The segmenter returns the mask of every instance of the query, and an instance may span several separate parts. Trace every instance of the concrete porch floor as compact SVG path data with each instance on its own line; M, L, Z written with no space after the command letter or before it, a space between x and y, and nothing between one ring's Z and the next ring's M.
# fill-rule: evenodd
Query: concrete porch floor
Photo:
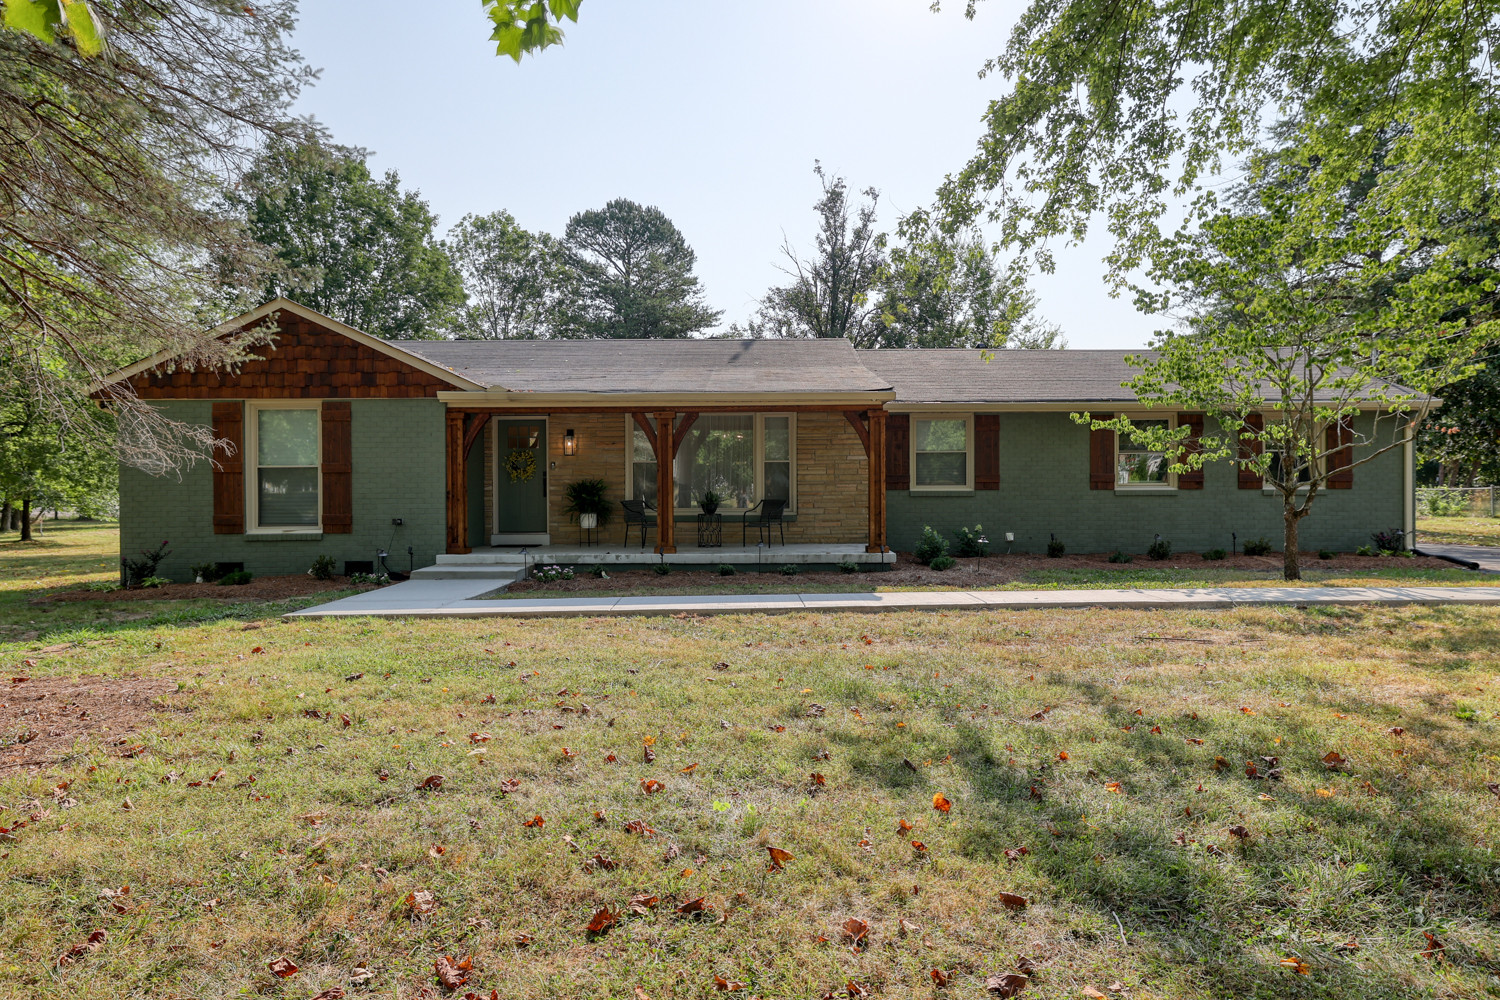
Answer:
M439 554L434 565L414 572L415 579L454 579L484 575L515 578L524 567L553 564L573 567L647 565L659 562L682 566L716 566L722 564L771 569L788 564L831 567L847 560L865 566L892 565L896 560L895 552L867 553L861 543L762 545L703 548L682 545L676 553L660 555L645 547L603 543L597 546L559 545L477 547L469 554Z

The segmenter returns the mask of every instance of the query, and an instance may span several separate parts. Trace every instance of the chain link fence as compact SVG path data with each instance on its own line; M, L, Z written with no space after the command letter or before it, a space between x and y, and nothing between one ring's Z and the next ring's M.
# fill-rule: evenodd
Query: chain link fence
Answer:
M1500 488L1493 486L1480 487L1440 487L1420 488L1416 490L1417 517L1497 517L1497 503L1500 499Z

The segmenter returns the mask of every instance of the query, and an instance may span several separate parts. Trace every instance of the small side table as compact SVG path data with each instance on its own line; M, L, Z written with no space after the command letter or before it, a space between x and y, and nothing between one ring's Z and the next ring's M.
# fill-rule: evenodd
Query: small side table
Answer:
M697 522L697 543L700 548L722 547L722 536L723 518L721 514L705 514L699 513L696 518Z

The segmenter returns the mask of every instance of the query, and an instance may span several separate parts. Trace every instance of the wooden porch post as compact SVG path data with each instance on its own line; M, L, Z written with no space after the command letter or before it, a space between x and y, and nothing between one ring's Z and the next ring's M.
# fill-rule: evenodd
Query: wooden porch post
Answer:
M463 412L451 409L446 414L447 521L446 548L447 554L468 554L471 550L468 543L468 527L465 416Z
M869 539L866 552L883 552L887 550L885 481L886 475L886 411L882 409L870 409L868 413L868 435L869 511Z
M663 554L676 553L674 524L675 490L673 476L673 464L675 456L675 412L659 412L654 414L657 424L656 438L658 471L657 494L658 541L656 552Z

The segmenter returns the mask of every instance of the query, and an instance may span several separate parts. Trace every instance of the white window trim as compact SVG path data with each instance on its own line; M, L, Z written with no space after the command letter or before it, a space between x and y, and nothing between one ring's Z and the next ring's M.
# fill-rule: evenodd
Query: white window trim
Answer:
M788 482L789 498L785 513L791 515L797 513L797 453L798 425L796 412L767 412L749 411L716 413L712 415L721 416L750 416L754 418L754 457L755 479L754 494L757 504L765 495L765 443L764 424L765 418L785 417L788 421L789 450L788 457L789 473ZM626 435L624 478L627 499L634 499L634 436L639 428L631 416L625 414ZM698 506L674 507L674 517L700 513ZM724 507L725 513L740 513L737 508L732 511Z
M908 467L909 471L909 490L913 492L933 492L966 493L975 491L975 422L973 413L959 413L945 412L925 413L912 414L909 441ZM966 458L965 472L966 480L964 485L945 484L919 485L917 479L917 447L918 435L915 428L916 423L923 420L962 420L965 424Z
M324 493L322 466L323 443L322 438L321 401L293 400L254 400L246 402L244 439L245 443L243 467L246 493L247 534L278 535L305 534L321 534ZM269 409L302 409L314 411L318 416L317 448L318 494L318 523L314 526L261 527L259 523L258 413Z
M1132 449L1122 449L1123 433L1116 432L1114 436L1114 462L1111 471L1115 490L1119 492L1160 492L1165 493L1178 491L1178 476L1176 472L1169 471L1165 483L1119 483L1118 478L1120 457L1123 452ZM1135 422L1166 421L1170 430L1175 430L1178 425L1177 414L1150 411L1119 414Z

